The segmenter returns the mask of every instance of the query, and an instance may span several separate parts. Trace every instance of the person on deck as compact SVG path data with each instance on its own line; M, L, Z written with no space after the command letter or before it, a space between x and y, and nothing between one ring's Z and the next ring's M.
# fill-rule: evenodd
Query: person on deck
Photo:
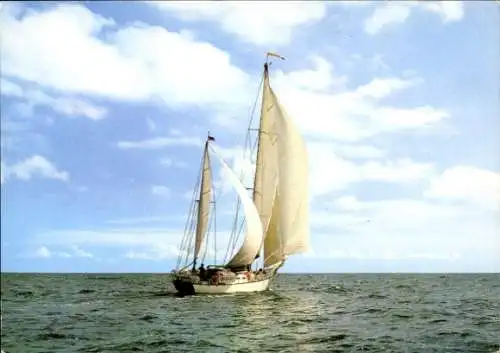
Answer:
M204 267L204 264L202 263L199 268L199 274L200 280L204 280L206 275L206 271Z

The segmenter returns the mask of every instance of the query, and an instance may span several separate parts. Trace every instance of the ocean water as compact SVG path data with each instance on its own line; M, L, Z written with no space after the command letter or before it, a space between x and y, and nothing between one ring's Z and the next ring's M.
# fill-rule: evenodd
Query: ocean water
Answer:
M440 275L381 274L279 275L270 292L238 295L180 297L176 296L168 274L67 274L2 274L1 287L2 309L1 348L7 353L56 352L243 352L472 352L497 352L500 344L500 274Z

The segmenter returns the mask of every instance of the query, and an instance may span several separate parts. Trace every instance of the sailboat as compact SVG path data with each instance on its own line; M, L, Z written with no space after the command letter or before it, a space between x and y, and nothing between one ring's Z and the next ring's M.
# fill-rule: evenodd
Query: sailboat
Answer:
M180 253L176 269L172 271L174 286L179 293L188 295L199 294L217 294L247 292L259 292L266 291L289 256L310 251L309 221L308 158L305 143L294 122L286 112L270 84L269 68L272 63L271 58L286 59L276 53L267 53L259 93L261 100L259 125L257 129L252 129L252 118L247 129L247 147L252 144L251 132L256 131L255 171L253 177L253 188L247 188L222 157L215 145L215 138L209 135L205 141L198 181L193 193L193 199L180 249ZM209 238L213 234L214 254L218 254L216 226L210 232L211 225L216 223L215 217L216 205L212 178L213 172L211 162L214 158L218 161L232 187L238 196L236 206L233 231L229 240L225 259L219 264L215 263L206 267L202 265L209 247ZM245 225L244 239L238 251L234 251L244 223ZM241 224L238 222L240 213L243 217ZM251 197L247 189L252 191Z

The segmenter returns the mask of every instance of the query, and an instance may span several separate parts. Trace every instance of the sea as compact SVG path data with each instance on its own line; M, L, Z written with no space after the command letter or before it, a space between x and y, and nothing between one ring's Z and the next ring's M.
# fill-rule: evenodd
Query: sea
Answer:
M253 294L179 297L175 293L169 274L3 274L1 278L1 348L5 353L78 352L189 352L211 353L324 352L451 352L499 353L500 335L500 274L279 274L270 291Z

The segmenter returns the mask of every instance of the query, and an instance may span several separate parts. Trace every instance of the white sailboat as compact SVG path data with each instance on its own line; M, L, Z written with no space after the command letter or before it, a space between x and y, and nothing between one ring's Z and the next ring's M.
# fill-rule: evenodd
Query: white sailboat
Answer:
M176 269L172 271L174 287L182 294L217 294L243 292L259 292L267 289L289 256L310 250L308 183L308 161L305 144L298 130L279 101L269 82L270 57L285 58L268 52L263 72L259 129L252 129L250 124L247 135L247 145L252 130L257 130L256 143L256 166L253 180L252 197L247 193L247 189L219 154L213 145L215 139L209 135L205 144L199 181L195 191L190 214L181 246L181 252ZM208 248L209 229L211 221L215 222L215 203L213 195L211 156L215 156L226 173L229 182L238 195L234 221L234 227L228 247L228 261L197 269L196 265L202 263ZM233 254L230 250L234 249L238 235L238 216L241 210L243 214L245 227L244 240L238 251ZM213 234L215 252L217 252L215 228Z

